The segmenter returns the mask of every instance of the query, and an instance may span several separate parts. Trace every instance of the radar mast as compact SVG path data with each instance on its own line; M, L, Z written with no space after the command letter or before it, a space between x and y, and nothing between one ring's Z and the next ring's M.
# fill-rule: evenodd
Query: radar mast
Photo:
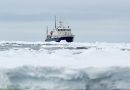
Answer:
M55 30L57 27L56 16L55 17Z

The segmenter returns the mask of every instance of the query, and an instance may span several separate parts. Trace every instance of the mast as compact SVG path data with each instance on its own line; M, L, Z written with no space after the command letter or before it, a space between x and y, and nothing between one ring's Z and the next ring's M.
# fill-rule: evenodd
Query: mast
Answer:
M47 25L46 35L48 36L48 27Z
M57 28L56 21L56 15L55 18L55 30Z

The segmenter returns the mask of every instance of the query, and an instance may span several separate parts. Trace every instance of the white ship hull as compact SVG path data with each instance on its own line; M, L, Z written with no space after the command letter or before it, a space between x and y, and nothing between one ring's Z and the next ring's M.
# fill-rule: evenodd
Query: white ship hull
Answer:
M45 41L53 41L60 42L62 40L66 40L68 42L73 42L74 38L74 36L71 32L71 28L68 26L66 27L62 25L62 22L58 22L61 24L58 26L57 27L56 20L56 16L55 19L55 28L48 33L48 26L47 29L47 36Z

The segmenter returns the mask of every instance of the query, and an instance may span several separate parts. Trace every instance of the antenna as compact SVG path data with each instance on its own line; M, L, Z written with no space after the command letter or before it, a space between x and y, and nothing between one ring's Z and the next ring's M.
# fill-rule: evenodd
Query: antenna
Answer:
M57 28L56 21L56 15L55 18L55 28Z
M48 25L47 27L47 30L46 33L48 37Z

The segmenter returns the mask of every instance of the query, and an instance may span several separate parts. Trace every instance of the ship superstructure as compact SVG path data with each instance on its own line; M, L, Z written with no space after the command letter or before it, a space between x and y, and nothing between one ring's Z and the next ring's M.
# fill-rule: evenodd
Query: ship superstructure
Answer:
M47 36L45 41L53 41L60 42L62 40L66 40L68 42L73 42L74 38L74 35L72 34L70 26L64 26L62 22L60 20L58 27L57 25L56 16L55 19L55 28L49 32L48 27L47 28L47 33L46 31Z

